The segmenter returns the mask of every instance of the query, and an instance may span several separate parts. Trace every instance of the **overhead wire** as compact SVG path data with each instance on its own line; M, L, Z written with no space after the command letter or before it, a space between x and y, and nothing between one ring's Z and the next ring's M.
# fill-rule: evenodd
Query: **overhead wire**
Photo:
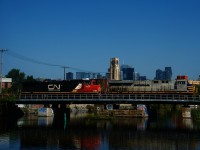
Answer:
M23 56L23 55L17 53L10 50L8 50L7 53L8 55L13 57L24 61L33 63L41 65L49 66L54 67L68 68L70 69L84 72L93 73L101 73L99 72L89 71L87 70L86 72L86 70L74 67L69 67L71 66L57 64L49 63L41 61L36 60L28 57L27 56Z
M7 54L15 58L25 61L37 64L41 65L52 66L59 67L63 67L63 65L53 64L40 61L35 60L31 58L21 55L10 50L9 50Z

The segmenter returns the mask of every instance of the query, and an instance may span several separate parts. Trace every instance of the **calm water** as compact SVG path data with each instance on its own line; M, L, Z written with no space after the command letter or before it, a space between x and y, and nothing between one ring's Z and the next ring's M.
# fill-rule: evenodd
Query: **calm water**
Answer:
M190 119L183 119L174 114L166 114L165 117L160 117L156 119L129 118L125 119L105 120L90 120L78 114L76 115L71 115L70 120L66 119L59 123L54 121L53 117L39 117L35 116L23 117L16 121L0 120L0 149L6 150L10 149L19 150L17 149L27 150L60 149L58 150L66 149L100 150L174 150L200 150L200 125Z

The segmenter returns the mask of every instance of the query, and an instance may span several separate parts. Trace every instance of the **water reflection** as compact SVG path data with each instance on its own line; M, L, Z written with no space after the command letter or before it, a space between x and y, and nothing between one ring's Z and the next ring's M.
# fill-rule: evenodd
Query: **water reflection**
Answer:
M200 149L200 139L199 126L190 119L183 119L176 117L168 118L160 120L152 121L146 118L133 118L106 120L93 120L85 118L83 114L73 116L69 119L64 119L60 123L63 125L57 126L53 117L42 117L32 116L21 118L12 127L6 128L6 121L0 121L0 150L3 146L6 149L74 149L97 150L112 149L131 149L136 150L140 149L167 150L187 150L185 149L195 150Z
M53 117L38 117L33 115L33 116L26 117L20 118L17 122L18 127L27 126L34 126L32 125L37 126L41 126L39 127L44 126L51 126L53 123Z

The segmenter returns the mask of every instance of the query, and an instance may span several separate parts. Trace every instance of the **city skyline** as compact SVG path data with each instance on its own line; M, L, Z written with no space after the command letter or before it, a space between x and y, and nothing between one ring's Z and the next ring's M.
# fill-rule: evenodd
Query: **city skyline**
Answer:
M126 64L134 67L136 71L150 79L155 78L155 70L169 66L173 68L173 78L177 75L188 75L190 79L198 79L200 72L200 62L198 61L200 53L200 23L199 18L200 16L199 1L194 0L190 1L161 1L157 0L149 1L120 1L122 0L96 1L89 0L83 1L66 1L62 0L58 1L52 0L34 1L18 0L20 1L10 0L0 0L0 17L2 21L0 25L0 48L5 48L9 50L3 54L3 75L7 74L12 68L17 68L29 75L36 77L51 78L63 78L63 68L56 66L49 66L55 64L72 67L66 69L66 72L76 72L77 68L85 71L96 72L107 72L110 58L117 57L120 59L120 65ZM15 57L14 53L19 54L33 60L44 62L50 65L37 64L30 60L26 61Z
M89 76L90 73L92 77L93 76L95 76L91 74L99 74L103 77L106 77L106 74L110 72L109 71L110 67L107 71L103 72L97 71L98 72L89 71L79 68L72 68L65 66L60 65L62 64L54 64L47 62L46 62L35 60L34 59L19 55L18 57L14 56L15 57L20 60L30 63L34 63L36 65L44 65L48 66L55 67L55 66L60 68L62 73L59 78L53 78L49 77L52 79L60 79L64 78L63 71L63 67L65 67L65 69L64 73L72 73L76 74L76 75L73 76L74 80L75 78L76 80L77 76L77 73L81 72L87 74L89 74L85 76ZM120 64L120 60L121 59L117 58L119 62L119 66L121 74L123 70L122 71L123 66L127 66L124 68L128 67L133 68L135 75L137 74L139 78L140 76L145 78L145 79L149 80L158 79L156 78L157 74L157 70L158 71L162 73L165 73L167 67L168 68L172 69L171 66L165 66L164 65L165 69L163 72L160 67L154 70L153 76L152 78L148 77L144 72L142 75L132 66L128 64ZM174 79L179 75L187 75L185 74L176 74L173 76L171 71L170 80L173 79ZM78 71L67 71L65 70L69 68L73 70L80 70ZM46 78L44 77L35 76L33 77L40 78ZM197 78L193 79L194 80L198 79L199 81L199 77L200 75L198 75ZM120 79L122 79L124 78L120 75L121 76ZM161 79L162 81L162 76L159 80ZM31 74L26 74L29 75L33 75ZM79 77L78 77L79 80L81 78ZM12 68L10 69L14 69L15 68ZM109 59L114 59L112 58L111 58ZM21 70L22 72L24 71L22 70ZM5 73L4 77L6 75ZM16 69L20 69L18 68L17 68ZM65 77L67 76L66 74ZM191 79L190 76L189 78Z
M62 71L64 68L64 72L65 76L63 75L62 77L58 78L51 78L51 77L48 79L59 79L59 80L63 78L65 79L67 76L67 74L73 74L71 79L81 79L81 76L85 76L82 78L89 78L93 77L94 78L98 78L95 76L99 75L104 78L108 78L110 77L107 77L108 72L110 74L110 66L107 71L103 72L98 72L87 71L83 69L77 68L71 68L69 65L69 67L59 64L54 64L46 62L35 60L31 58L26 57L18 54L15 55L17 56L13 56L11 57L16 57L17 59L31 63L48 66L55 67L59 67ZM119 76L121 77L118 79L124 80L123 73L123 69L126 68L132 68L133 70L133 80L154 80L152 79L159 80L172 80L177 78L175 77L182 75L186 75L184 74L178 74L173 76L172 71L172 67L168 66L166 67L165 65L165 69L164 71L159 68L154 71L154 77L152 78L150 78L144 74L141 75L139 71L138 73L134 67L127 64L120 64L120 59L118 58L110 58L110 64L108 65L111 65L111 60L113 59L117 59L119 67L118 68L120 72ZM169 77L165 77L166 75L166 70L170 69L170 74L166 76L171 76ZM80 70L78 71L67 71L65 70L69 68L73 70ZM192 80L199 80L200 75L197 75L199 76L195 79ZM35 77L38 78L42 78L44 77ZM81 74L85 74L86 75L81 75ZM161 76L162 77L157 77L157 76ZM130 71L129 69L129 73L130 75ZM27 74L25 75L29 75L31 74ZM22 70L21 70L22 72L24 71ZM20 68L15 68L18 69ZM142 79L139 78L141 77ZM13 67L12 69L14 69ZM45 77L43 78L45 79ZM126 78L125 80L127 80ZM75 74L77 75L74 75Z

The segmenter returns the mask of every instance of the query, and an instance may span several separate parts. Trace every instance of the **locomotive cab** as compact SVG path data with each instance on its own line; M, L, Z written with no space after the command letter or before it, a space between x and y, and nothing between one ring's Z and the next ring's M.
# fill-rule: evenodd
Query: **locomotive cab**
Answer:
M97 84L95 80L83 80L81 84L80 82L79 85L75 88L76 90L76 92L83 93L94 93L92 92L97 93L101 92L101 89L100 84Z
M177 76L177 78L175 84L175 90L180 91L186 91L187 93L188 89L188 76Z

